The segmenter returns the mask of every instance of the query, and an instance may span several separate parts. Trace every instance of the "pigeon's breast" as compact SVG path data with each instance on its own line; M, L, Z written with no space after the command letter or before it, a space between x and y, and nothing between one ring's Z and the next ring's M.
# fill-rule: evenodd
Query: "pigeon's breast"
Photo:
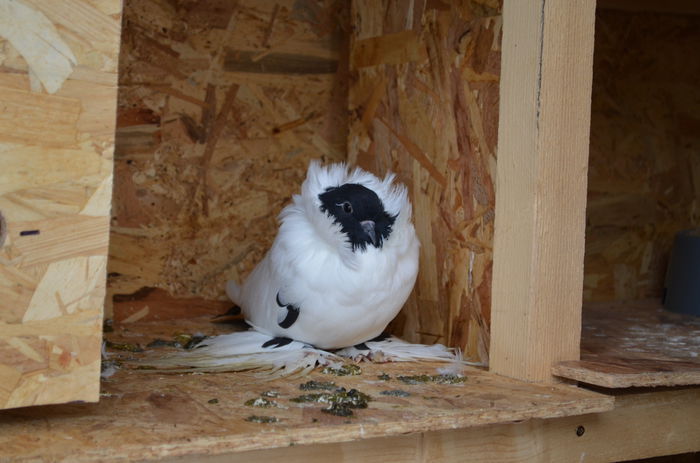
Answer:
M335 348L351 346L378 336L398 313L408 297L415 282L417 270L417 246L414 252L398 253L388 249L367 250L358 260L358 269L349 269L331 260L316 263L316 267L299 283L302 287L296 295L299 300L300 314L293 326L286 330L288 337L304 341L321 348Z

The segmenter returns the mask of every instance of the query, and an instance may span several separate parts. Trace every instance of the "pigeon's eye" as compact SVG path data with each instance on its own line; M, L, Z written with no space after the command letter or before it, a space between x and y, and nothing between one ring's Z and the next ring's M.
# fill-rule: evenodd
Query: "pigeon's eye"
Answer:
M348 214L352 214L353 210L352 206L349 202L346 201L338 205L338 206L342 207L343 211Z

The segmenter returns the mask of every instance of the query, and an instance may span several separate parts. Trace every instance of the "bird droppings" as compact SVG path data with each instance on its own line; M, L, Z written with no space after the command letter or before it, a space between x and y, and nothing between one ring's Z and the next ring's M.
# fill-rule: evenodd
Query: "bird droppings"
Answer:
M145 346L149 348L171 347L189 350L193 348L203 340L207 338L206 336L199 334L178 333L174 335L173 340L168 340L157 338Z
M279 405L276 401L263 397L258 397L258 398L246 400L245 405L247 406L263 408L279 407Z
M357 365L353 364L345 364L339 367L335 367L327 366L320 371L324 374L332 374L338 376L349 376L360 375L362 372L361 368Z
M123 351L132 352L143 352L144 350L138 344L126 343L119 343L106 340L105 344L108 349Z
M380 380L385 381L389 381L391 378L391 376L385 373L383 373L379 375L376 377Z
M175 347L179 348L183 346L178 342L176 341L169 341L158 338L146 345L147 348Z
M397 389L393 390L385 390L380 392L380 394L385 396L400 397L409 397L411 394L408 392L403 390Z
M329 404L322 411L329 414L346 417L353 416L353 409L363 409L368 407L368 402L372 400L370 396L355 389L347 390L341 387L337 389L333 392L315 393L304 394L298 397L290 399L294 403L312 403Z
M212 404L218 404L219 402L220 401L216 398L213 398L207 401L209 402L207 403Z
M354 416L354 412L348 406L334 403L329 406L329 407L322 409L322 412L330 414L337 416L346 417Z
M397 376L397 379L404 383L404 384L413 385L429 383L446 384L460 384L465 382L467 378L461 375L444 374L442 375L425 375L403 376Z
M201 334L193 334L181 333L174 336L174 341L180 345L183 349L189 350L195 347L202 341L208 337Z
M256 423L268 424L273 423L278 423L279 421L280 420L276 417L272 416L265 416L251 415L246 418L245 417L245 421Z
M335 390L338 388L334 382L330 382L318 381L311 380L307 382L299 385L299 389L308 391L313 390Z
M272 398L276 398L280 396L280 395L279 391L271 390L266 391L262 392L261 396L263 397Z

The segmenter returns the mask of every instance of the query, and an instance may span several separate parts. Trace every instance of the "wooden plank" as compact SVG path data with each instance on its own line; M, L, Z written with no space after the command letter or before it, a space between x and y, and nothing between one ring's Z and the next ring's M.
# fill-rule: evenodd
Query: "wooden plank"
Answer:
M106 255L108 247L109 231L109 219L105 216L94 216L81 215L34 221L17 221L10 224L9 228L9 235L13 242L15 251L13 260L19 268L49 263L72 258L77 256Z
M406 433L426 432L532 419L600 412L612 409L613 401L611 397L566 385L550 386L524 383L467 366L462 371L466 380L452 384L425 383L407 384L398 376L435 375L444 364L419 364L415 363L373 364L362 363L362 374L353 376L334 376L315 371L308 376L272 380L241 373L201 374L163 374L146 370L121 369L103 381L101 401L97 404L77 404L10 411L0 414L0 460L22 461L42 458L50 448L52 459L78 461L144 460L189 455L201 456L269 448L363 440L381 436L400 436ZM115 324L114 331L105 335L113 346L128 350L108 349L108 363L125 366L144 356L158 356L175 348L147 347L154 339L169 341L197 332L207 335L232 329L210 324L206 318L160 322ZM297 403L290 400L303 394L300 385L310 380L332 381L339 387L354 388L371 396L367 409L355 409L352 417L336 416L322 412L323 404ZM280 407L256 408L244 403L272 390L278 394L273 399ZM279 422L266 424L246 421L252 415L274 416ZM400 395L384 395L382 391L405 391ZM138 345L147 352L129 352ZM29 438L35 445L26 445Z
M354 0L352 10L351 73L349 94L350 126L348 161L378 173L393 170L409 190L414 209L414 220L421 245L420 268L416 289L391 327L393 332L408 340L429 343L437 342L461 348L468 358L488 363L493 227L495 199L494 186L496 163L498 92L500 65L501 8L499 1L425 2L403 2Z
M0 159L0 208L4 217L0 255L0 409L76 401L98 401L99 393L102 311L104 302L112 183L112 162L117 98L116 79L118 58L121 0L58 0L54 2L10 2L0 0L0 48L5 50L0 76Z
M38 144L48 147L70 147L76 145L78 133L76 123L81 109L79 100L5 88L0 88L0 100L2 104L0 112L0 135L4 142L11 142L31 145Z
M546 420L532 420L524 423L500 425L414 434L405 436L377 438L345 443L300 446L226 455L167 458L163 462L231 463L257 461L293 463L334 461L340 463L360 461L368 463L421 462L449 463L465 462L519 463L524 461L561 462L602 462L636 460L700 450L700 430L697 417L700 412L700 389L635 394L617 397L615 409L605 413Z
M503 52L501 83L496 211L491 338L491 368L494 372L531 381L552 381L551 366L558 361L578 359L581 313L587 164L595 2L591 0L536 0L530 1L508 0L504 3Z
M664 310L658 300L636 301L587 304L584 308L583 328L581 344L581 360L558 363L552 370L556 375L582 382L612 388L693 385L700 385L700 317L672 313Z
M553 374L560 377L608 388L647 387L695 385L700 384L700 367L699 363L677 360L665 360L638 358L629 359L623 356L617 357L603 357L596 360L586 360L561 362L553 366Z

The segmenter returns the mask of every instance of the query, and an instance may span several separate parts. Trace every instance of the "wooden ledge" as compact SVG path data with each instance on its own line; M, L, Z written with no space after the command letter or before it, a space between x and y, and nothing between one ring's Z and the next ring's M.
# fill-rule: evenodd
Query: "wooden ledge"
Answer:
M509 462L538 461L565 462L604 462L643 459L700 450L700 388L625 394L617 398L614 410L602 413L551 419L536 419L521 423L507 424L430 432L341 443L283 448L206 457L189 457L163 460L168 462L189 463L241 463L255 461L294 463L348 463L360 461L364 463L429 462L449 463L464 462Z
M120 370L102 383L102 400L97 404L78 404L10 410L0 413L0 460L25 461L50 456L55 461L108 461L213 455L309 444L326 444L495 424L600 412L613 408L612 397L566 385L553 386L522 383L475 368L464 369L466 380L455 384L421 383L408 385L397 376L436 375L443 364L396 364L361 364L363 374L356 376L334 376L315 371L307 377L262 381L248 374L163 374L139 370ZM372 397L367 409L355 409L352 417L333 416L322 411L323 404L294 403L290 400L304 393L299 386L309 380L332 381L348 390L354 388ZM178 325L152 324L134 324L107 336L115 341L137 343L143 347L155 338L172 339L185 326L178 320ZM245 402L262 396L265 391L276 391L279 407L261 408L246 406ZM275 417L279 422L265 424L246 421L252 415ZM190 328L212 329L190 321ZM120 357L139 356L125 351Z
M671 386L700 385L700 318L665 311L658 300L632 301L588 304L584 308L581 347L581 360L564 362L554 365L553 374L570 379L609 388Z

